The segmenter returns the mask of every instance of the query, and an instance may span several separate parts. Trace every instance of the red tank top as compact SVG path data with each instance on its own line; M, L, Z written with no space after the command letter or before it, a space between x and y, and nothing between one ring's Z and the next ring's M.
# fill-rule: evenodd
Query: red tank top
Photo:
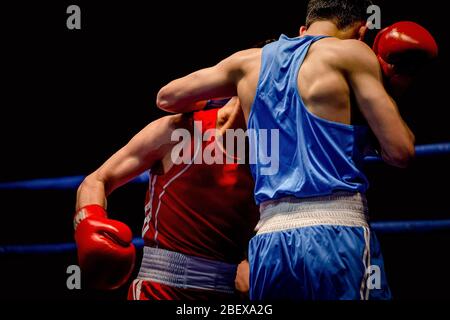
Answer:
M190 255L232 263L239 263L245 256L248 244L259 217L259 211L254 201L253 194L254 185L248 165L240 164L214 164L208 165L203 160L201 164L194 163L195 154L202 152L214 141L199 142L195 151L194 137L191 141L192 158L188 164L173 165L166 174L160 175L154 174L151 169L149 187L146 198L146 217L143 228L143 237L146 246L157 247ZM201 122L201 129L202 135L206 130L216 128L217 115L218 109L194 112L192 118L196 123Z

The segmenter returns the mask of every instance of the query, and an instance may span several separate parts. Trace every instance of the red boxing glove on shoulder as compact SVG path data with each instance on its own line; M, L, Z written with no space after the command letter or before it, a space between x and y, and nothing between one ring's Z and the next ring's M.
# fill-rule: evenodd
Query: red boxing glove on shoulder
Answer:
M392 90L397 91L404 91L412 81L417 73L427 62L437 57L438 53L438 47L434 38L425 28L416 23L407 21L403 21L394 24L380 31L376 37L373 47L373 49L379 60L384 76Z
M107 214L103 207L96 205L89 205L82 208L76 213L74 218L75 238L78 250L78 254L79 264L82 271L82 275L90 286L98 289L107 290L115 289L126 283L134 268L136 253L134 245L131 243L132 239L132 233L128 226L121 222L107 218Z

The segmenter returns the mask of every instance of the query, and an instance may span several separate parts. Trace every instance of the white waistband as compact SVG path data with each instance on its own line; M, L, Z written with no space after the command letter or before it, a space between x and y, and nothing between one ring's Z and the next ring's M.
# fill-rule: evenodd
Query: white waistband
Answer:
M303 227L323 225L361 226L368 227L367 204L365 196L359 193L352 193L340 192L332 195L310 198L304 198L288 197L277 200L265 202L260 205L260 210L261 218L256 228L258 234L274 232Z
M162 249L149 247L144 247L144 253L138 279L159 283L179 288L189 288L219 291L217 292L234 293L234 283L237 266L232 264L187 255Z

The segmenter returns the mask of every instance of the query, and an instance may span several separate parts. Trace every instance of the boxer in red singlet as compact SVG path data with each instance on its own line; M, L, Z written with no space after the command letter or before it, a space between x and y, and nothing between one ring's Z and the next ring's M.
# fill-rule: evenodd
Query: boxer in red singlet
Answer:
M119 221L108 219L106 213L106 197L114 190L146 170L150 170L149 187L146 198L145 217L142 233L145 245L143 258L138 278L134 280L129 290L128 299L144 299L223 300L236 299L234 284L237 265L244 259L248 243L259 216L258 210L252 197L253 181L247 164L238 164L237 158L230 164L229 157L223 154L223 163L207 164L203 157L215 142L214 138L208 139L203 135L216 128L216 137L228 134L227 129L245 128L245 121L237 98L233 98L223 107L181 115L168 116L155 121L138 134L123 148L114 155L97 170L86 178L78 190L77 211L75 218L75 234L81 268L94 286L107 289L115 288L125 283L134 268L135 249L131 242L131 233L128 227ZM180 147L179 140L172 141L172 135L175 131L189 133L190 139L181 153L172 152L176 146ZM185 160L180 164L174 164L180 159Z

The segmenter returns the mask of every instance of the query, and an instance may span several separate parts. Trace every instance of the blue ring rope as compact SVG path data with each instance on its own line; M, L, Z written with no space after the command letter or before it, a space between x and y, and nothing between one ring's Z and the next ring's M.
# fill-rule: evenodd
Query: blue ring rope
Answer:
M438 144L433 144L416 146L416 157L424 157L440 155L449 155L450 153L450 143L440 143ZM365 163L376 163L383 162L382 158L378 156L369 156L364 158Z
M10 182L4 182L0 183L0 190L70 190L78 188L78 187L84 179L84 176L75 176L69 177L52 178ZM422 157L440 155L446 155L450 154L450 143L442 143L438 144L434 144L418 146L416 148L416 157ZM147 171L130 182L132 183L148 183L148 172ZM365 163L375 163L382 162L382 158L370 156L365 158Z
M401 221L375 222L371 223L371 229L380 234L394 234L417 233L423 233L439 231L450 230L450 220L426 220L422 221ZM74 252L76 251L76 247L75 243L60 243L58 244L43 244L21 245L10 245L0 246L0 256L6 255L43 254L57 254ZM134 238L133 243L137 249L142 249L144 245L144 242L142 238Z
M405 221L375 222L371 224L373 230L380 233L407 233L430 232L450 229L450 220L432 220L428 221ZM38 179L25 181L9 182L0 183L0 190L64 190L77 188L84 178L84 176L69 177L42 179ZM61 243L57 244L10 245L0 246L0 255L11 254L39 254L62 253L75 251L76 247L74 243ZM418 146L416 148L416 155L419 157L450 154L450 143L435 144ZM141 175L132 181L132 183L146 183L148 180L148 173L146 172ZM144 244L142 238L135 238L133 242L137 248L142 248ZM364 160L369 163L383 161L378 157L368 157Z
M22 181L10 182L6 182L0 183L0 190L72 190L77 188L81 184L85 177L86 176L74 176L70 177L48 178ZM148 182L149 176L148 172L144 172L144 173L132 180L130 183L140 184Z

